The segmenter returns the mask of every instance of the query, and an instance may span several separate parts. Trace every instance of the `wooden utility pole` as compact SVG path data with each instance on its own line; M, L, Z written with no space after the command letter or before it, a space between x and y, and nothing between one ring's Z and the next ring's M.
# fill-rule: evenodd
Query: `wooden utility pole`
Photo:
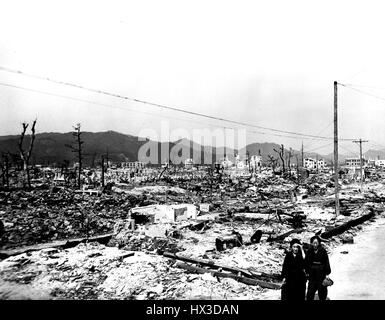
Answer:
M363 174L362 169L363 169L362 152L362 143L369 142L366 140L362 140L361 138L358 140L354 140L353 143L359 143L360 151L360 179L361 187L362 189L363 179Z
M9 187L9 163L8 156L6 156L5 159L5 176L6 186Z
M340 211L339 204L339 194L338 173L338 126L337 97L337 81L334 81L334 169L335 191L335 209L336 217L338 216Z
M226 161L227 154L226 153L226 127L224 127L224 160Z
M303 169L304 163L304 153L303 142L302 140L301 155L301 159L302 163L301 161L301 166Z
M105 186L104 179L104 173L105 169L104 165L105 167L104 160L104 155L102 155L101 164L101 184L103 188Z
M81 188L81 184L82 164L83 156L82 151L83 147L82 146L84 142L84 141L81 140L81 133L82 135L81 129L81 125L79 122L77 125L73 127L75 131L71 134L76 138L76 142L77 146L73 146L66 143L66 147L70 148L72 152L76 153L77 155L79 167L78 168L78 180L77 182L79 190Z
M106 168L109 168L109 151L107 146L106 155Z

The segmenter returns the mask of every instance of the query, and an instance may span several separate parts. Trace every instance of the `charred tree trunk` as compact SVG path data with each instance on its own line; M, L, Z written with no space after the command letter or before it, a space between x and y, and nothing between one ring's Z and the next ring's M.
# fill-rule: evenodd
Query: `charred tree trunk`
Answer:
M292 152L292 148L290 148L287 158L288 158L287 162L288 164L289 176L291 176L291 158L293 157Z
M74 130L73 135L75 138L76 142L76 146L69 145L65 145L70 148L72 152L76 153L78 162L78 180L77 182L79 190L81 187L81 181L82 163L83 159L82 148L84 141L81 140L81 133L82 135L81 129L81 125L79 122L77 125L73 127L75 131Z
M27 128L28 128L29 124L25 123L22 123L23 129L20 137L19 144L18 143L20 157L23 163L23 169L26 174L28 187L31 188L30 177L29 167L29 163L32 153L34 143L35 139L35 127L37 120L35 119L32 125L31 130L31 138L28 150L26 152L23 148L23 144Z
M269 164L272 168L274 170L276 169L277 161L278 160L273 157L274 156L268 155L268 158Z
M279 151L275 149L272 149L277 153L278 153L279 156L281 160L282 164L282 172L285 173L285 167L284 152L284 146L285 145L281 144L281 147Z
M101 175L101 184L104 189L105 184L104 177L105 169L104 156L102 156L101 167L102 170Z

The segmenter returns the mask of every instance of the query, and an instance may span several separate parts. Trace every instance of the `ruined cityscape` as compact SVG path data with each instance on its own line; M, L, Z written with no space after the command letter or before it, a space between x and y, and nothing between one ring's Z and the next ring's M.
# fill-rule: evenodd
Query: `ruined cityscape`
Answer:
M0 36L0 278L0 300L325 300L384 299L385 187L385 137L382 124L385 98L383 57L385 53L379 30L383 30L383 10L346 1L314 4L299 0L274 4L264 1L236 6L225 1L192 2L182 6L180 1L118 1L116 5L87 1L61 5L44 3L15 5L10 1L0 13L0 30L9 30ZM157 314L156 304L147 314Z
M282 261L292 237L302 240L306 251L310 237L316 234L326 241L328 251L353 242L355 235L376 217L383 214L385 167L385 159L347 158L338 165L338 179L340 188L339 215L335 211L334 169L330 160L310 157L303 150L295 151L276 144L255 144L247 146L246 155L242 159L236 150L223 149L222 157L210 165L195 163L191 157L178 164L167 161L157 164L134 161L116 161L117 155L112 140L135 139L116 132L92 133L82 132L80 123L75 126L70 134L35 134L38 123L38 119L30 123L22 123L20 136L1 138L0 145L14 151L3 151L1 165L1 263L1 285L4 299L10 296L76 299L280 299ZM45 156L42 151L64 147L72 158L59 162L50 162L56 155ZM89 150L99 150L105 148L105 152L89 154ZM59 140L64 141L63 147L57 144ZM179 146L175 142L171 149Z

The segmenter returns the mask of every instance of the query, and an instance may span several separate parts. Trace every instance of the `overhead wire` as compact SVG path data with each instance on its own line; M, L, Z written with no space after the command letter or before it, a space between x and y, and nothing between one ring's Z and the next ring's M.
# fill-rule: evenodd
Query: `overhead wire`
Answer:
M333 142L330 142L330 143L314 148L310 150L306 150L307 153L312 152L316 150L324 148L333 144Z
M332 120L329 124L316 134L316 135L320 135L323 132L328 128L329 128L332 123L333 125L333 121ZM308 148L310 148L310 146L314 145L314 143L310 143L310 142L315 139L310 139L309 143L310 144L304 145L303 149L304 147L304 150Z
M2 66L0 66L0 70L7 72L47 81L58 84L68 86L87 91L100 94L144 104L153 106L164 109L169 110L185 113L190 115L204 117L212 120L216 120L235 124L243 126L251 127L270 131L294 135L304 137L311 137L325 139L330 139L330 137L312 135L308 134L298 133L300 132L287 131L278 129L255 125L248 123L228 119L191 111L153 102L146 101L141 99L133 98L126 96L101 90L90 88L80 85L68 82L53 79L46 77L39 76L31 74L18 70L16 70ZM355 140L353 139L340 139L343 140Z
M366 95L380 100L385 101L385 97L382 97L365 91L356 88L351 85L344 84L340 83L337 83L340 85L351 90L355 91L364 95Z
M112 108L135 113L140 113L152 116L166 118L164 119L169 119L169 118L181 121L198 123L203 126L202 122L197 120L187 119L183 119L173 116L158 114L153 113L135 109L135 110L124 107L108 104L80 98L73 97L66 95L59 94L25 87L7 83L0 82L0 86L8 87L46 95L70 100L84 103L97 105L105 107ZM288 138L293 139L297 139L306 140L308 139L316 141L325 141L325 138L304 137L292 136L284 135L273 133L258 131L247 129L247 133L248 132L260 135L268 135ZM239 128L227 126L220 125L216 125L209 123L204 124L215 128L227 129L239 129ZM344 141L347 139L340 139L339 140ZM348 139L349 141L352 139Z

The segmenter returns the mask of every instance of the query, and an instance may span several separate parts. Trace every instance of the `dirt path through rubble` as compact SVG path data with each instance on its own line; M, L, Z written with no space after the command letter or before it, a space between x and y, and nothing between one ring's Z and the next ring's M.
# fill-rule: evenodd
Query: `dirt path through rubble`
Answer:
M385 278L384 268L385 262L385 218L380 217L375 223L365 226L363 230L354 239L355 244L345 244L334 249L330 259L332 270L331 278L335 281L334 285L329 289L329 296L331 300L381 300L385 299L385 292L384 288Z
M328 296L330 300L385 300L385 292L384 288L385 278L384 268L385 262L385 217L378 217L374 223L370 223L364 226L362 230L354 237L354 244L348 244L340 245L333 249L330 258L332 272L330 276L334 281L334 285L330 287ZM280 300L280 291L276 290L267 290L257 298L261 300Z

